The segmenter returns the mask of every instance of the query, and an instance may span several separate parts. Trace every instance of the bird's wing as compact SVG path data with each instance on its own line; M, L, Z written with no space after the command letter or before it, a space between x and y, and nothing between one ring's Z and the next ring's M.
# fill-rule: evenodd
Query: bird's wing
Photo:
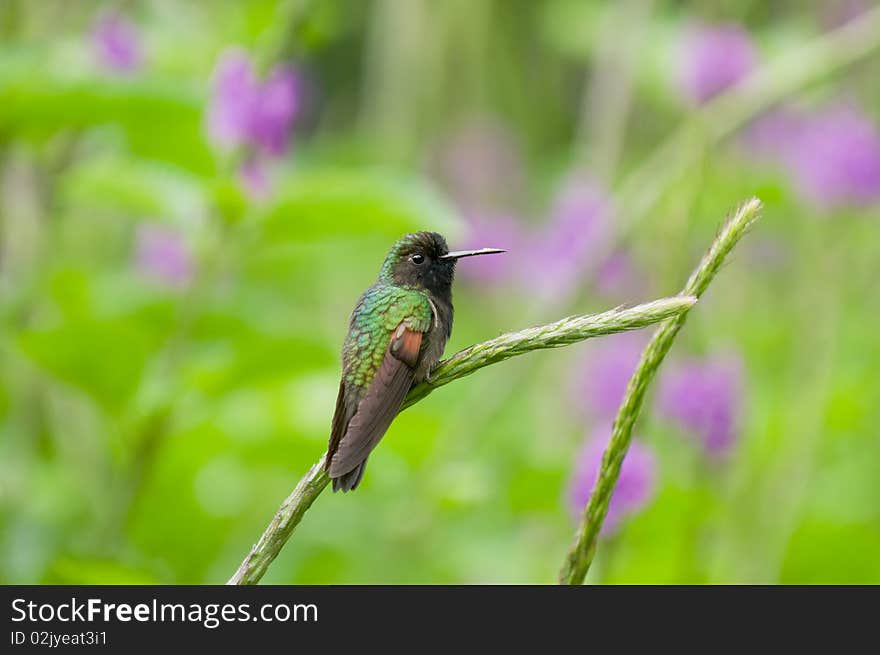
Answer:
M338 447L340 441L344 435L350 420L357 408L359 398L348 398L347 396L352 395L347 386L343 377L340 383L331 429L328 448L328 453L325 468L329 468L330 459Z
M349 402L345 383L341 384L328 452L329 471L331 478L337 478L351 471L363 463L385 433L398 411L412 383L420 352L423 333L408 326L406 321L402 321L393 332L382 362L371 382L356 404ZM350 417L346 417L353 407L357 408Z

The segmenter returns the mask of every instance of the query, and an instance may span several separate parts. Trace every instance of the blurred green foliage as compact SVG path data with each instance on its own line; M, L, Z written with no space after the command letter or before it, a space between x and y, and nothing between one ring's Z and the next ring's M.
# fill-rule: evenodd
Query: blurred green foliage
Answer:
M602 60L603 26L621 20L614 3L546 2L205 2L123 3L145 40L146 65L133 76L109 74L94 63L88 33L104 2L4 2L0 51L0 311L0 583L201 583L226 581L285 496L325 447L339 376L338 352L352 305L374 278L387 247L405 231L435 228L455 243L466 234L467 223L434 177L433 163L449 137L473 119L498 121L513 133L524 155L529 184L511 191L527 214L540 216L560 175L584 160L583 89ZM647 412L637 433L658 455L658 486L652 502L602 546L592 580L608 582L880 582L880 341L877 337L880 224L877 206L826 213L805 204L778 170L750 159L736 143L702 143L698 165L669 189L625 241L649 276L643 297L607 298L588 287L557 308L510 285L486 288L469 277L456 283L456 327L447 352L526 324L676 292L731 206L755 193L766 204L765 219L693 313L672 358L734 348L745 361L747 384L738 443L726 462L707 462L694 442ZM564 491L588 427L567 387L576 363L603 345L597 342L500 364L440 391L399 417L373 457L363 486L353 495L322 495L264 580L273 583L547 582L553 580L574 531ZM235 44L263 57L285 57L307 73L311 94L288 155L274 167L270 198L251 198L236 177L233 155L212 148L204 127L213 66L220 53ZM700 3L656 2L641 20L645 38L634 58L632 107L608 186L637 166L690 111L669 88L669 55L684 24L702 9ZM729 1L707 18L748 24L770 57L820 33L820 2L769 4ZM137 268L136 234L142 222L170 227L182 234L196 264L192 282L181 288L146 278ZM880 115L880 78L856 67L810 91L825 96L857 96L869 113Z

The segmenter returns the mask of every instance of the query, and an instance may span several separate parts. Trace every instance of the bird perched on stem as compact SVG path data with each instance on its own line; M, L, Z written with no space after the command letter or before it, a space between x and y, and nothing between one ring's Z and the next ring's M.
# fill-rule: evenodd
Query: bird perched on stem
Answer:
M396 242L385 258L377 280L359 299L352 313L348 333L342 349L343 371L330 436L325 466L333 482L333 490L354 490L362 479L368 457L389 427L412 385L429 378L431 369L439 360L452 330L453 310L451 289L457 260L464 257L505 252L492 248L450 252L443 237L434 232L418 232L406 235Z

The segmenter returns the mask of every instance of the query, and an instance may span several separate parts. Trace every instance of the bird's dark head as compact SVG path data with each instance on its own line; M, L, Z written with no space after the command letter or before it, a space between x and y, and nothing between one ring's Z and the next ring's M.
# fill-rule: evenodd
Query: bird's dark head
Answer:
M451 290L457 260L463 257L504 252L503 250L487 248L480 250L450 252L445 240L440 234L433 232L417 232L406 235L397 241L387 255L380 273L380 279L388 283L406 287L423 289L439 297L445 297Z

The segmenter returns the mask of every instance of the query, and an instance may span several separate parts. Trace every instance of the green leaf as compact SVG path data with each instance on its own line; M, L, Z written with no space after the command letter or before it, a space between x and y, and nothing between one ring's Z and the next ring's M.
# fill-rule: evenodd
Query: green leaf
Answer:
M316 170L299 172L278 190L278 200L268 209L264 218L263 237L272 241L316 239L331 236L373 233L385 234L392 240L409 230L434 229L444 233L455 232L458 224L451 209L434 190L418 179L381 171Z
M608 23L606 16L609 12L601 4L585 3L574 0L553 0L541 6L540 23L542 40L553 50L578 61L586 61L592 55L600 35L601 26Z
M82 317L87 314L91 306L91 295L90 280L84 271L73 268L60 268L51 273L49 280L49 291L52 298L65 317L70 318Z
M159 82L150 79L88 78L70 81L29 70L18 73L0 68L0 135L9 134L38 141L45 140L62 131L88 128L105 125L114 125L120 128L130 151L143 157L168 162L202 175L214 173L214 157L203 137L203 99L187 87Z
M0 386L0 420L4 419L8 413L10 401L9 397L9 393L5 386Z
M110 156L81 161L75 166L62 173L59 179L59 194L63 205L89 212L99 209L139 218L144 216L175 218L182 223L202 210L204 199L197 179L176 168L162 164L123 156Z
M53 328L23 332L19 337L20 348L32 361L58 379L87 393L108 410L115 411L121 409L137 388L153 346L152 339L133 325L122 321L104 321L86 320L61 325Z
M325 342L298 335L280 337L267 334L255 334L249 337L238 339L231 343L233 350L230 357L219 366L198 370L194 374L196 383L208 394L221 394L239 388L279 379L286 379L301 372L329 367L336 363L337 354L335 349L330 349Z
M228 224L234 224L239 222L247 211L248 201L243 192L240 184L235 183L233 180L226 178L215 183L210 190L214 205L219 213Z
M880 581L880 559L876 556L880 549L880 531L875 524L841 524L808 519L798 527L792 537L782 568L779 581L784 584L875 584Z
M141 569L136 568L114 561L98 559L87 559L64 557L56 561L51 567L44 580L44 584L112 585L129 585L136 584L145 585L156 584L157 580L154 575Z

